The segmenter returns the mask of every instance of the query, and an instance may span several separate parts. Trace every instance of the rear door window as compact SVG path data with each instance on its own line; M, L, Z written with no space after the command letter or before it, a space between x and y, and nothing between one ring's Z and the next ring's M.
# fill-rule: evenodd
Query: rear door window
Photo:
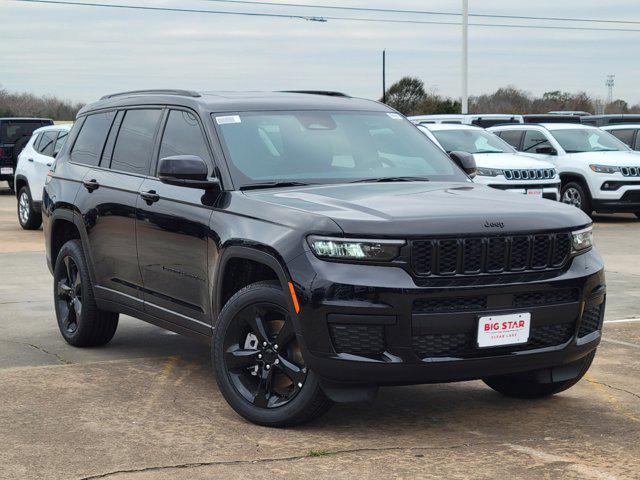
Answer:
M112 156L111 169L143 175L148 175L153 153L155 135L162 113L161 109L133 109L126 112L117 137Z
M615 129L613 130L608 130L609 134L610 133L623 142L627 145L631 147L633 146L633 143L635 131L634 129Z
M68 136L68 131L63 130L58 132L58 134L54 147L53 154L54 158L60 151L64 145Z
M520 149L520 145L523 133L523 130L507 130L495 132L499 137L514 148L518 150Z
M539 131L533 130L526 130L523 143L522 152L533 153L537 153L538 148L553 148L545 134Z
M115 115L115 111L110 112L100 113L87 116L70 153L70 160L74 162L91 166L95 166L99 164L101 153Z
M42 135L37 151L43 155L48 156L53 156L53 152L56 139L57 135L57 131L45 131Z

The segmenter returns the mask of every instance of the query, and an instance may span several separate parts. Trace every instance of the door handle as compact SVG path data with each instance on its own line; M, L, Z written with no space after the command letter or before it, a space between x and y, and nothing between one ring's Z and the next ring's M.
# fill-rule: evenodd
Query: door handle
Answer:
M159 201L160 197L154 190L144 192L140 192L140 196L144 199L147 204L150 205L155 202Z
M28 161L33 163L34 161L34 159L33 158L29 158L27 159Z
M90 193L99 188L99 183L94 179L91 180L82 182L84 186L87 190Z

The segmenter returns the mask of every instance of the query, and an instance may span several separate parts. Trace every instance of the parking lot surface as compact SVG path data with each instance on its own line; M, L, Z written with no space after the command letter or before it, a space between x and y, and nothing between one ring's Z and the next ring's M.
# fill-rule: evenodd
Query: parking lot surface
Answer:
M304 427L278 430L255 426L238 417L219 394L212 374L207 346L122 315L114 340L104 348L78 349L68 346L59 335L53 310L51 277L46 267L42 231L21 231L15 215L15 198L5 189L0 196L0 479L108 479L313 478L317 479L390 478L524 478L607 479L640 477L640 248L640 221L629 215L596 216L595 240L607 266L608 301L603 340L591 370L577 386L553 398L539 401L520 401L501 397L480 382L384 388L373 404L338 405L318 421Z

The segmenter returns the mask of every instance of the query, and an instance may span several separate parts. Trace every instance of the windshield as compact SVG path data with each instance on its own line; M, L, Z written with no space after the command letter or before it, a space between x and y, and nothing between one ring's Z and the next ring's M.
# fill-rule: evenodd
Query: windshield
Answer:
M442 146L447 152L456 151L464 151L472 154L493 153L512 153L515 151L511 146L495 135L479 129L477 130L456 129L454 130L432 130L431 132Z
M568 153L615 151L629 151L628 147L609 133L598 129L562 129L558 130L551 130L552 135L564 150Z
M51 122L33 121L2 121L0 124L0 143L15 143L22 137L29 137L32 135L33 131L45 125L47 125Z
M268 182L341 183L370 179L410 177L434 181L468 181L467 177L439 148L408 121L396 113L376 112L277 111L273 112L244 112L233 115L213 115L214 121L220 130L234 180L239 187Z

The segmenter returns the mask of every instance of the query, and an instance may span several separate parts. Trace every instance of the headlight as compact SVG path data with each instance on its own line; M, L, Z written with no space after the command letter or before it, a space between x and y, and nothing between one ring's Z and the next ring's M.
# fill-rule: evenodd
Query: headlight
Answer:
M589 165L591 170L597 173L599 173L612 174L620 171L620 167L616 166L611 166L592 164L590 165Z
M495 177L502 174L502 170L489 168L478 167L477 170L477 175L482 176L488 176Z
M372 261L388 261L392 260L398 256L400 248L405 244L405 240L379 240L357 239L346 239L338 238L310 236L308 239L309 244L315 255L321 258L349 260Z
M579 253L583 252L587 250L593 246L593 242L592 227L590 226L586 228L578 231L572 232L572 253Z

